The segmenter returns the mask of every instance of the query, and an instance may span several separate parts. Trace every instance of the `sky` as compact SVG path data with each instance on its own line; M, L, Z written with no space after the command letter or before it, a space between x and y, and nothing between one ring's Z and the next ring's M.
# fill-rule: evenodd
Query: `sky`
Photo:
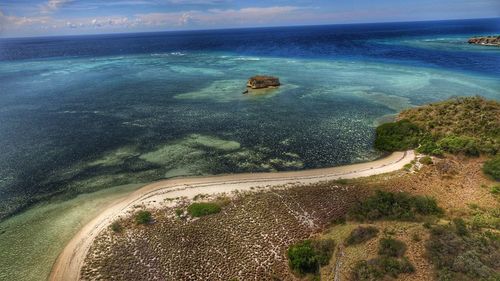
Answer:
M277 0L255 0L251 1L233 0L0 0L0 37L15 37L137 32L251 27L327 24L410 21L500 17L500 0L335 0L297 0L293 1Z

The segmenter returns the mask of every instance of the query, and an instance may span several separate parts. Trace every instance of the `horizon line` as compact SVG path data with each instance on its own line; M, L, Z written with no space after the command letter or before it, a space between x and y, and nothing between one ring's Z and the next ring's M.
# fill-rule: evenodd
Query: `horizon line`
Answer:
M171 33L195 32L214 31L256 29L279 28L308 27L332 26L353 25L381 24L396 23L408 23L431 22L459 21L478 20L489 20L500 19L500 17L481 17L479 18L467 18L445 19L433 19L410 21L391 21L369 22L336 23L318 24L277 25L263 26L257 26L221 28L195 29L162 30L154 31L123 32L103 33L74 34L58 35L48 35L42 36L38 35L28 36L20 36L2 37L0 34L0 40L17 39L26 39L68 37L81 37L122 35L133 34L137 35L142 34Z

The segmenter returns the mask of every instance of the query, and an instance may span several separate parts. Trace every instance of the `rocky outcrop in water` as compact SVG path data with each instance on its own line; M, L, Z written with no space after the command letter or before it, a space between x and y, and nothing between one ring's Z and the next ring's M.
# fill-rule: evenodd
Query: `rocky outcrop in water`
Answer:
M500 47L500 36L482 36L478 37L473 37L468 40L468 43L471 44L481 45L490 46L496 46Z
M256 89L271 88L280 86L280 83L279 78L271 76L254 76L249 79L247 83L247 87L254 89Z

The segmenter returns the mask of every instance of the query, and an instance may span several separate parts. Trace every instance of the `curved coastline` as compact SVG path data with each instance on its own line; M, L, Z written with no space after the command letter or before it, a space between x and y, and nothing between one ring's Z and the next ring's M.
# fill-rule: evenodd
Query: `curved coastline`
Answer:
M180 178L159 181L146 185L123 198L110 203L109 207L83 227L71 240L59 255L52 268L49 280L79 280L80 272L87 254L95 238L113 221L118 217L124 215L136 204L145 204L151 207L159 207L157 202L163 202L165 198L173 198L185 196L191 198L200 193L211 194L240 190L249 190L254 187L269 187L290 184L310 184L318 182L343 178L352 178L363 177L390 172L401 169L404 165L412 161L416 155L413 150L402 152L395 152L384 158L368 162L336 167L291 172L239 174L202 177Z

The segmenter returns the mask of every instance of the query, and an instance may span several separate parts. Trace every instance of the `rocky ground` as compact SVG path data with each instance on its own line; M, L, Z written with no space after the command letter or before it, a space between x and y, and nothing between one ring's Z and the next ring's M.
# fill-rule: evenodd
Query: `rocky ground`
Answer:
M500 36L482 36L480 37L474 37L469 39L468 42L470 44L474 44L492 46L500 46Z

